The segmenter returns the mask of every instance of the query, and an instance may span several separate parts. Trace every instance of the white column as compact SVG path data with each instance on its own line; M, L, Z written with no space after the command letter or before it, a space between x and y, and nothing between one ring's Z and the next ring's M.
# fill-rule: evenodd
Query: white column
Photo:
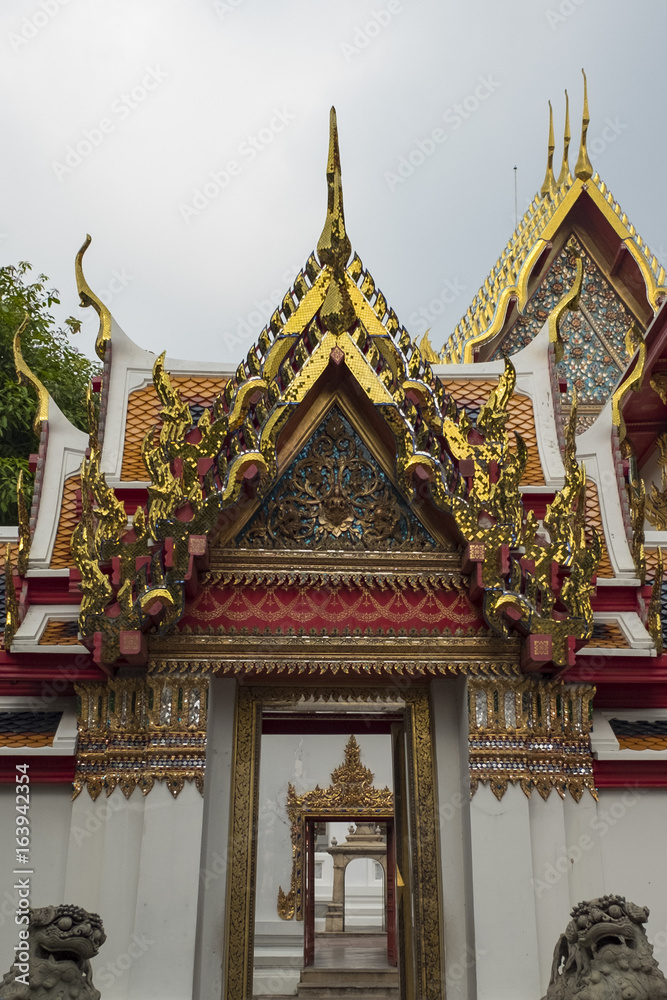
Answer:
M569 919L570 901L569 885L570 871L573 863L566 834L563 801L554 789L545 802L537 791L533 791L529 805L533 877L532 881L534 892L541 988L541 996L545 993L550 979L554 948Z
M602 859L602 850L598 833L597 812L597 803L589 791L584 792L579 804L568 795L564 801L564 814L569 854L572 861L570 868L570 909L579 902L601 896L606 893Z
M471 847L468 751L468 723L465 678L434 680L431 685L434 752L435 756L441 868L446 990L447 1000L464 1000L475 995L475 957L471 860Z
M227 873L228 842L230 826L230 806L231 772L234 743L234 727L236 684L235 680L213 678L210 685L209 696L206 768L200 867L198 883L199 893L193 1000L218 1000L222 997Z
M202 829L203 799L193 782L187 782L177 798L173 798L165 782L157 782L146 798L140 865L136 894L136 905L133 940L128 949L132 964L128 971L129 983L128 1000L192 1000L197 904Z
M500 802L488 787L480 785L471 802L472 866L474 901L475 942L477 961L477 1000L533 1000L541 996L534 900L532 884L532 867L528 801L519 786L510 785Z

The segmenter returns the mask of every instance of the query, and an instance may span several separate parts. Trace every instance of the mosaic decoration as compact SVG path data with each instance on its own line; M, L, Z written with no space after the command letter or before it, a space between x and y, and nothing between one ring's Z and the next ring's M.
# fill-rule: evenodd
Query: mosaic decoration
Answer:
M435 548L436 542L412 513L349 423L335 407L321 424L308 444L300 453L235 543L238 547L346 550L364 551L391 550L421 551Z
M554 787L562 798L568 790L577 802L586 788L596 798L592 754L589 735L592 723L592 704L595 688L587 685L570 685L555 681L548 682L529 679L493 679L469 680L469 747L471 794L476 791L479 783L488 784L496 797L501 800L510 783L519 784L528 798L534 789L546 800Z
M545 278L494 354L494 358L501 358L501 353L514 354L531 342L543 326L565 290L572 285L575 277L577 257L584 260L584 279L578 310L566 314L562 319L561 332L564 343L564 356L557 369L559 377L567 379L568 391L562 398L563 406L571 406L572 388L576 388L580 413L578 425L579 433L591 423L608 398L628 364L624 346L625 336L634 319L579 241L573 235L550 268Z
M78 699L78 727L79 731L74 788L74 798L86 787L94 800L103 789L108 797L118 785L128 799L137 785L145 796L157 780L164 780L173 796L177 797L187 781L194 781L202 794L205 767L208 696L208 672L204 669L198 670L189 665L186 673L149 674L139 677L118 677L105 683L83 683L75 686Z

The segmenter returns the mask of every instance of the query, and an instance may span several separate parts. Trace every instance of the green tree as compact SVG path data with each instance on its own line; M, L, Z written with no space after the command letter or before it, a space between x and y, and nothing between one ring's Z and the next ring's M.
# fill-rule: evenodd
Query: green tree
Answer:
M31 265L26 262L0 268L0 524L13 524L17 523L16 484L21 468L27 475L29 455L36 452L39 444L32 427L37 401L33 390L18 383L14 364L13 345L14 335L28 313L29 321L21 337L23 356L28 366L44 384L59 407L72 423L82 429L88 429L85 399L87 386L91 377L99 372L99 366L70 345L69 335L79 330L81 321L69 316L59 328L50 311L53 305L59 304L58 291L47 288L48 278L40 274L37 281L30 282ZM31 477L26 477L26 490L32 491Z

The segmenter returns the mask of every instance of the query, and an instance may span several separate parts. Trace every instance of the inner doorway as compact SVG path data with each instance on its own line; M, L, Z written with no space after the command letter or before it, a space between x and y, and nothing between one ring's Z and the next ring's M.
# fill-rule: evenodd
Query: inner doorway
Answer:
M382 819L360 815L348 816L345 823L336 822L337 817L328 816L325 823L313 816L306 820L306 831L304 967L386 968L397 967L394 818L390 815ZM321 842L322 827L333 832L329 844ZM360 875L355 881L348 878L355 868ZM348 830L342 839L340 826ZM353 896L358 907L355 913L352 904Z

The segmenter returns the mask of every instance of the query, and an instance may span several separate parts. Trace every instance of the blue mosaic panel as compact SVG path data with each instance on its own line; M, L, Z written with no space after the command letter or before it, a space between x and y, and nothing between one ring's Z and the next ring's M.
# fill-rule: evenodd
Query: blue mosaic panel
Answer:
M238 547L273 549L306 549L369 551L430 550L436 547L435 540L416 517L341 412L333 408L281 478L235 542Z
M625 334L635 320L597 266L575 237L571 237L569 243L554 261L541 284L529 301L524 311L502 342L502 350L509 354L515 353L527 345L539 332L562 296L572 285L575 276L577 255L584 259L584 278L579 311L567 312L560 325L564 344L564 357L557 370L559 377L567 379L568 390L561 402L570 406L573 385L577 390L579 403L601 407L608 399L629 362L625 349ZM500 346L493 357L501 357Z

